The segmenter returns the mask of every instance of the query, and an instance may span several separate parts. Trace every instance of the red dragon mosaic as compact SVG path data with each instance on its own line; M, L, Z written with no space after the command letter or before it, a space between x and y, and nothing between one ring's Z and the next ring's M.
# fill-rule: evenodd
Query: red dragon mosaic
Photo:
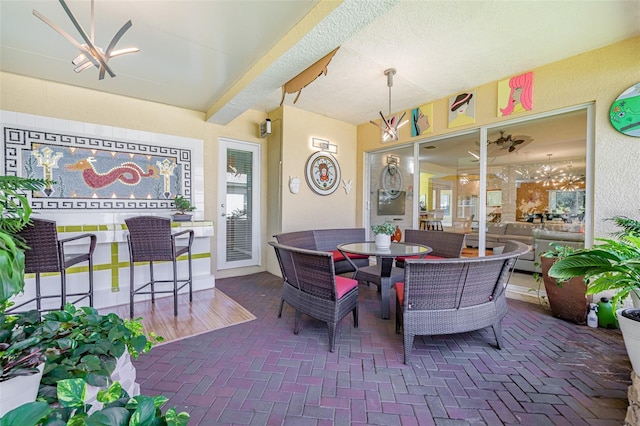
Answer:
M123 162L118 166L113 168L105 173L98 173L93 165L96 161L94 157L89 157L66 166L66 170L77 171L82 171L82 177L87 186L96 189L105 187L117 181L127 185L137 185L143 177L150 177L155 175L154 169L150 167L145 171L139 166L132 162Z

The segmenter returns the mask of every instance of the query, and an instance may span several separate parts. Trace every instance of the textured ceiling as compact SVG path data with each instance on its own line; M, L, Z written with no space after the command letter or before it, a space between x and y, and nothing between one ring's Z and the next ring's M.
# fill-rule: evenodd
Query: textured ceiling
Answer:
M388 91L383 71L391 66L397 69L392 90L392 111L406 109L499 79L640 34L640 1L347 1L342 3L322 1L95 1L96 43L104 48L122 25L130 18L134 24L116 47L140 47L141 53L114 58L109 62L117 76L99 81L95 67L76 75L70 62L77 52L71 44L31 14L34 8L80 41L79 36L57 1L0 0L0 70L206 112L208 121L224 125L249 108L269 111L280 105L280 86L336 47L341 46L324 75L304 89L295 107L358 125L378 117L378 111L388 112ZM71 0L66 3L89 32L90 1ZM289 94L284 103L291 105L295 96Z

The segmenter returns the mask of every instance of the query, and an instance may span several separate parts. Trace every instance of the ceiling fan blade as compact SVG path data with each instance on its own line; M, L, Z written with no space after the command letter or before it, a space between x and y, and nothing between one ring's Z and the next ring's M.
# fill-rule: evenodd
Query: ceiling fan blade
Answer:
M96 67L100 66L99 62L93 56L89 50L84 46L79 43L72 37L67 33L43 15L34 9L31 13L38 18L48 25L62 36L81 52L85 55L87 59L91 61Z
M381 111L379 113L381 117L383 122L387 128L388 129L392 128L390 122L386 119Z
M131 28L132 24L131 20L129 20L123 25L113 38L107 48L105 55L108 58L112 57L112 52L116 45L120 39L129 28ZM136 50L139 51L139 49Z
M74 25L89 48L89 50L95 58L100 64L101 69L104 68L108 72L111 77L115 77L115 74L110 68L107 64L106 59L103 54L96 47L93 42L88 36L67 5L64 0L58 0Z
M370 119L370 123L375 125L381 129L383 131L387 131L384 128L377 123L371 120Z

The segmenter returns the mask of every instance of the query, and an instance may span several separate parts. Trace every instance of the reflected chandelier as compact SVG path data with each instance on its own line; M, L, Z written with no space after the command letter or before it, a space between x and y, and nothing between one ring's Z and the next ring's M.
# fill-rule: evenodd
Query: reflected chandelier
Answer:
M384 73L387 77L387 85L389 89L389 114L387 119L383 114L382 111L379 112L384 126L382 126L370 119L370 123L375 125L381 129L383 133L383 142L397 141L399 137L398 129L408 123L409 120L403 120L406 114L406 110L398 119L398 115L391 115L391 88L393 85L393 77L396 73L395 68L389 68L384 71Z
M579 175L573 174L571 170L572 164L567 166L568 169L567 174L561 178L559 184L558 188L563 191L574 191L580 187L584 184L584 175Z
M124 34L132 25L131 20L127 21L114 36L105 51L94 43L94 0L91 0L91 12L90 37L86 32L73 14L64 0L58 0L85 43L81 44L58 26L34 9L32 13L38 18L48 25L57 32L78 49L81 53L72 60L72 64L75 66L74 71L79 73L92 66L92 65L99 69L99 79L103 80L106 72L112 77L116 76L108 64L109 60L114 57L139 52L139 48L127 48L118 50L114 50L117 43Z
M558 168L551 165L550 159L553 154L547 154L548 158L548 163L539 168L536 174L536 183L541 183L544 188L550 186L555 187L564 176L563 170Z

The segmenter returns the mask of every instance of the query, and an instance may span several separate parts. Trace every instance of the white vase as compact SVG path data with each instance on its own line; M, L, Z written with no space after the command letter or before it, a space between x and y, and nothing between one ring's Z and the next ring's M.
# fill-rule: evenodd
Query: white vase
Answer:
M135 382L136 378L136 371L131 361L130 355L128 351L125 351L122 356L117 359L117 363L111 376L111 383L118 381L123 389L127 392L130 397L136 396L140 394L140 385ZM102 407L102 403L97 402L97 393L102 388L87 384L85 396L85 404L91 404L92 406L88 413L91 413Z
M391 243L391 236L386 234L379 234L375 235L375 243L377 248L382 249L387 249L390 247Z
M40 372L27 376L19 376L6 381L0 382L0 418L8 412L24 404L35 401L38 393L40 382L43 374L44 362L37 367Z
M640 370L640 322L625 317L621 314L626 308L620 308L616 312L620 329L622 333L625 345L633 370L637 375Z

